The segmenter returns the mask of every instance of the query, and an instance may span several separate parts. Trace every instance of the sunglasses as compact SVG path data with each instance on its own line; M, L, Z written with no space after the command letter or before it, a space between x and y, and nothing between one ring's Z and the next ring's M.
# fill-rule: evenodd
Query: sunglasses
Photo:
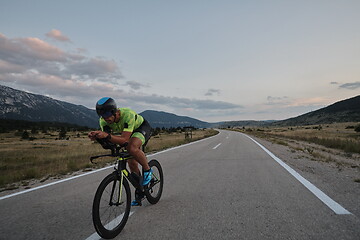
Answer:
M102 114L101 113L101 117L105 119L105 118L109 118L109 117L113 116L112 112L106 112Z

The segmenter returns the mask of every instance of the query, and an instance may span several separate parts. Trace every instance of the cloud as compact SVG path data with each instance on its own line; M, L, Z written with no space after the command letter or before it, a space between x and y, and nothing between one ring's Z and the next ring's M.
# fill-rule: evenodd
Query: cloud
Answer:
M14 64L19 64L29 66L31 66L36 63L45 61L49 61L64 62L66 59L66 53L60 49L45 42L37 38L21 38L9 39L4 35L0 34L0 53L2 57L2 60Z
M123 76L120 73L119 69L115 61L99 58L86 58L84 59L85 60L72 62L72 61L67 62L65 66L66 66L66 73L76 75L80 77L82 76L86 76L94 78L105 77L109 77L110 82L113 77L120 78ZM103 78L98 79L101 81L107 81L107 80Z
M13 82L16 83L17 88L22 88L26 89L31 92L44 95L50 96L56 99L64 100L68 98L76 99L84 104L89 106L93 106L92 102L89 104L80 99L97 98L102 94L107 93L110 95L115 95L123 92L114 84L102 82L93 82L89 83L87 82L69 79L65 79L57 76L38 73L36 72L29 71L23 74L10 74L6 75L0 74L0 81L6 83L11 86Z
M312 98L304 98L292 100L287 106L290 107L309 106L323 106L329 104L329 99L321 97L316 97Z
M359 82L347 83L343 84L339 86L339 88L343 88L347 89L354 90L358 88L360 88L360 82L358 81Z
M288 104L289 102L289 98L286 96L280 97L276 97L268 96L267 99L268 103L267 101L266 105L275 105Z
M4 74L5 73L18 73L22 72L26 70L23 66L11 63L0 59L0 72Z
M175 97L164 96L153 94L151 95L140 95L128 96L127 99L132 100L140 101L144 103L158 105L165 105L173 108L180 109L184 109L211 110L225 110L242 108L241 105L220 101L206 100L192 99Z
M25 38L8 38L4 35L0 33L0 54L2 58L0 62L0 77L3 78L5 77L18 81L13 77L7 75L11 74L15 76L19 79L24 79L21 75L27 76L31 73L36 73L45 77L51 76L60 78L65 81L69 81L108 82L114 83L123 77L116 62L105 58L98 57L92 58L82 54L85 51L79 51L79 48L75 51L76 53L67 52L40 39L31 37Z
M71 42L71 40L66 36L62 34L62 32L56 29L52 29L50 32L46 33L46 36L50 38L54 39L58 41L65 42Z
M167 110L178 113L187 113L191 112L206 116L210 116L216 114L222 114L227 115L237 111L243 107L239 105L222 101L218 101L183 98L145 93L135 93L132 91L127 91L120 89L125 85L135 90L150 86L136 81L119 82L124 78L120 72L118 64L113 60L102 57L90 57L85 54L86 52L79 48L69 52L54 46L45 41L38 38L9 38L0 33L0 81L5 83L10 86L20 89L66 101L87 106L93 108L95 102L104 95L109 96L113 96L118 101L121 106L135 107L142 110L146 109ZM209 89L207 94L219 94L221 90Z
M135 90L139 90L141 88L145 87L149 87L149 85L147 85L134 81L128 81L127 80L126 85Z
M220 95L220 90L218 89L208 89L208 90L205 94L205 96L213 96L215 94Z
M305 98L296 98L296 99L285 96L281 97L276 97L268 96L267 98L268 102L263 105L268 106L272 106L276 108L283 108L294 107L305 106L309 107L314 106L322 106L328 104L329 104L330 100L326 98L321 97Z

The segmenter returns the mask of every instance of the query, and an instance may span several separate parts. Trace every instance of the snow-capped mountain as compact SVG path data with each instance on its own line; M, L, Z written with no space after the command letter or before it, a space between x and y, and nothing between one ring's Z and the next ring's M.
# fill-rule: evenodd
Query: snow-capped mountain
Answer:
M81 126L98 127L98 117L95 111L80 105L76 105L50 98L45 96L33 94L0 85L0 118L7 119L12 119L32 121L62 122L76 124Z
M0 85L0 119L9 119L24 120L36 122L44 121L49 122L60 122L76 124L82 126L86 126L95 128L99 128L99 119L95 111L80 105L76 105L69 103L53 99L45 96L33 94ZM152 127L166 127L164 128L177 127L192 126L200 128L207 127L211 124L191 118L163 112L153 111L145 111L139 114L143 115L150 123Z

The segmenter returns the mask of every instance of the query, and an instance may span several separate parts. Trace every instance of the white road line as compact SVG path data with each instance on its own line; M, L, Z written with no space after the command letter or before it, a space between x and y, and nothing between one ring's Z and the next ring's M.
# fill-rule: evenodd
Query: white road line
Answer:
M220 142L219 144L214 147L213 149L214 149L218 148L221 144Z
M117 224L122 218L124 214L123 214L119 216L107 224L106 224L105 228L108 228L109 226ZM94 233L85 240L98 240L102 239L96 232ZM133 211L131 211L129 215L129 217L135 212Z
M340 205L329 197L323 192L307 180L277 157L267 149L259 143L252 138L246 135L246 134L242 134L247 137L257 144L259 146L278 163L284 168L301 183L318 198L333 211L337 214L339 215L348 214L353 214L347 210Z
M5 199L13 197L19 195L37 190L50 186L54 185L68 181L78 178L88 175L92 174L114 167L114 165L112 165L107 167L99 169L89 172L79 175L71 177L54 182L36 187L22 191L7 195L0 197L0 201ZM197 143L207 140L208 140L219 135L221 133L220 132L216 135L203 139L193 142L175 147L164 150L153 154L147 155L147 157L152 157L159 154L163 153L180 148L191 145Z
M99 169L89 172L79 175L71 177L54 182L36 187L19 192L7 195L0 197L0 200L2 200L16 196L22 194L30 192L44 188L50 186L60 183L68 181L81 177L95 173L106 169L113 168L113 166L114 165Z

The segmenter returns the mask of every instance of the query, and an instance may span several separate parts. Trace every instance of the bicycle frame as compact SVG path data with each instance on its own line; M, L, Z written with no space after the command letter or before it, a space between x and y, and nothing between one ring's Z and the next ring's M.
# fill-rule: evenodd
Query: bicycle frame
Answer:
M120 180L120 184L119 199L121 199L122 190L121 185L122 187L124 177L137 189L141 190L143 193L144 189L144 185L143 187L138 180L130 174L126 166L127 160L132 158L132 156L128 155L130 156L124 155L126 156L121 156L117 158L117 167L114 167L115 171L113 172L118 176Z
M122 188L121 186L123 185L124 177L130 182L133 187L139 190L144 193L145 189L146 186L141 185L141 176L137 176L140 178L138 179L136 178L128 171L127 166L127 162L128 160L134 158L125 150L124 150L123 146L119 146L121 147L111 148L111 154L100 155L96 156L90 157L90 161L94 164L93 159L109 156L117 157L117 163L115 167L114 168L115 171L113 172L118 178L120 182L119 189L119 194L118 199L116 204L120 204L120 202L122 195ZM153 172L153 175L156 180L157 181L153 183L147 188L151 188L159 182L159 178ZM110 202L109 204L112 205L111 199L113 199L113 195L115 190L116 182L114 182L113 189L112 187Z

